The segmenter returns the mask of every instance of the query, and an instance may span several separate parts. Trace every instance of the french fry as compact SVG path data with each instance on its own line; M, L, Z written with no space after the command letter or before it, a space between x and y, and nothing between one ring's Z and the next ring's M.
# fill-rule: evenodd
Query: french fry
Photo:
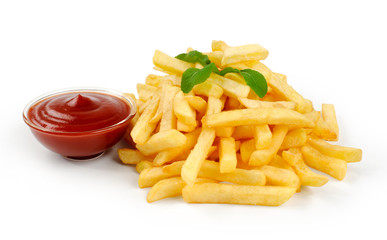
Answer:
M137 89L138 95L140 100L146 101L152 97L156 92L158 88L150 85L137 83Z
M253 127L253 131L255 142L255 148L258 149L264 149L270 146L272 139L272 133L268 125L266 124L262 124L264 125L257 125Z
M195 125L188 125L179 120L177 120L176 128L178 131L185 132L191 132L196 129L197 124L195 120Z
M273 167L273 166L266 165L259 168L258 169L262 171L265 174L266 178L267 185L278 186L286 186L290 187L299 188L300 184L300 180L298 176L293 171L282 168Z
M217 67L221 67L221 61L223 57L223 51L214 51L207 54L207 55L210 61L214 63Z
M308 145L305 145L301 148L302 154L304 158L305 163L309 166L325 173L326 173L339 180L343 180L346 174L347 168L347 162L343 160L336 158L331 157L324 155L314 148L307 144Z
M151 159L145 156L137 150L133 149L125 148L120 148L122 149L118 149L118 155L123 164L136 164L141 161L146 160L151 160Z
M159 103L163 105L161 107L162 114L160 122L160 132L169 130L174 129L176 129L176 118L174 114L173 107L173 100L176 95L180 90L178 87L168 85L164 87L163 92L162 102Z
M182 191L182 195L185 202L192 203L215 203L238 204L258 205L273 206L277 206L281 205L290 199L296 191L296 188L277 186L251 186L230 184L210 183L202 183L184 187Z
M228 73L224 76L227 78L235 81L241 84L246 84L245 80L240 74L234 73Z
M224 50L224 54L221 63L222 66L224 66L235 63L240 62L255 60L261 60L265 59L268 55L268 51L264 48L258 44L251 44L242 46L234 47L226 47Z
M250 91L250 87L246 85L242 84L239 83L230 79L226 78L214 73L211 73L210 77L205 81L216 84L221 87L222 87L226 96L231 97L237 98L240 97L247 97Z
M292 166L295 170L301 181L301 185L317 187L320 187L324 185L329 181L328 177L316 173L310 170L305 163L303 159L302 154L300 150L296 148L292 148L287 151L283 151L282 154L284 160Z
M157 125L157 123L151 123L149 122L152 118L156 112L158 107L159 102L159 98L158 95L154 95L156 96L153 96L148 107L146 108L137 121L130 134L135 144L144 144L149 138L152 132L153 132Z
M242 109L243 107L243 106L237 99L232 97L228 97L226 102L225 103L224 109L227 111L228 110Z
M192 67L195 66L191 63L186 62L170 56L158 50L156 50L153 57L153 62L155 66L163 70L167 71L167 73L172 73L180 75L187 69Z
M138 180L138 184L140 188L152 187L155 184L161 180L166 179L172 177L176 177L180 175L180 170L183 164L182 160L181 162L176 162L169 165L167 165L163 167L154 167L143 169L140 174ZM178 171L163 171L164 167L165 169L166 167L178 169Z
M296 105L296 103L289 101L278 101L272 102L256 100L245 98L238 98L239 102L244 106L247 108L287 108L293 110L295 109Z
M153 162L155 166L160 166L164 164L172 161L176 159L180 156L185 152L189 151L193 148L196 143L198 138L201 131L201 130L202 129L198 128L197 129L189 133L185 134L186 138L186 142L182 146L162 151L159 152L154 159Z
M221 128L216 128L216 136L219 137L231 137L234 131L235 131L235 127L219 127Z
M235 130L232 136L235 140L248 139L252 138L254 137L254 133L253 126L249 125L243 125L235 127Z
M236 153L235 146L235 140L231 137L225 137L220 139L219 148L219 157L220 169L220 173L225 173L234 171L236 167L237 163Z
M151 136L147 142L143 144L137 144L136 147L140 152L146 156L149 156L162 151L173 148L183 146L188 138L186 136L175 129L165 131L161 131Z
M284 139L280 148L280 150L287 149L295 147L300 147L304 145L307 141L307 131L303 128L298 128L288 132Z
M205 126L212 127L225 127L245 125L275 124L291 124L300 127L313 127L314 123L301 114L295 111L289 109L283 108L260 108L258 109L244 109L228 111L222 112L204 117L202 121Z
M241 143L240 150L241 158L242 162L248 163L249 160L251 155L256 149L255 145L255 141L254 139L250 139L252 140L245 141Z
M288 126L284 125L278 125L274 127L273 132L272 142L270 146L266 149L262 149L254 151L251 155L249 159L249 164L252 166L262 166L268 164L273 158L277 153L279 149L288 130Z
M198 173L198 177L206 178L210 179L244 185L265 185L266 181L266 178L263 172L257 169L249 170L236 168L234 171L226 173L220 173L220 163L208 160L204 160L201 167L200 171ZM178 175L180 172L180 167L182 166L178 161L172 164L163 168L163 172L167 174L174 175Z
M141 173L144 169L153 167L153 165L151 161L143 160L139 162L136 165L136 171L139 173Z
M185 98L191 107L193 108L201 114L204 115L206 111L207 107L207 102L202 98L198 96L185 96Z
M316 137L321 138L325 140L332 141L336 141L337 139L337 135L322 118L319 118L315 124L315 126L312 130L312 135Z
M335 140L334 138L333 140L337 141L339 136L339 129L336 117L335 109L333 104L322 104L322 115L323 119L327 124L329 128L336 136Z
M286 161L279 155L277 155L279 154L275 155L271 161L270 161L268 165L271 166L279 168L283 168L289 170L294 171L294 170L290 164Z
M215 138L215 130L209 128L203 127L198 139L197 143L194 147L184 164L181 174L182 179L189 185L191 185L194 183L198 173L204 160L207 156L211 146Z
M223 52L228 46L224 41L220 41L214 40L212 42L212 49L213 53L215 51L219 51Z
M296 111L300 112L301 113L305 113L306 111L306 105L309 103L306 103L305 99L298 93L287 83L286 78L284 78L284 75L281 75L273 73L269 83L268 83L271 88L278 94L285 99L289 101L292 101L296 103Z
M145 82L146 84L151 86L158 87L163 77L158 75L152 74L150 74L146 77Z
M186 185L184 181L179 177L174 177L170 178L161 180L154 185L152 187L148 193L147 197L147 201L150 203L166 198L180 196L182 192L183 187ZM196 184L212 182L212 183L217 181L215 181L210 179L198 178L195 183Z
M188 102L184 97L184 93L180 90L175 96L173 102L173 109L174 113L179 121L187 125L196 127L196 111L190 106Z
M362 150L357 148L347 147L336 145L329 144L329 143L321 139L314 138L310 137L308 140L308 142L312 147L316 149L323 154L332 157L344 160L347 162L357 162L361 161L362 157Z
M201 96L220 98L223 94L223 89L219 86L216 84L212 83L208 81L206 81L202 83L194 86L193 88L193 92L197 95L203 95Z

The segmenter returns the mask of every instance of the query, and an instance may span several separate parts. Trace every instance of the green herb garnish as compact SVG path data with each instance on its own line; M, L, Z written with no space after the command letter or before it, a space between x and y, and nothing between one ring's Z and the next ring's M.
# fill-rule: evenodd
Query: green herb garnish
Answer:
M211 74L213 72L219 75L223 76L228 73L237 73L241 75L244 79L246 83L258 96L262 98L266 95L268 89L267 82L265 78L262 74L257 71L250 69L246 69L240 70L230 67L228 67L220 71L219 70L214 63L212 63L207 56L198 51L194 50L186 53L179 54L176 58L186 62L195 63L200 63L203 67L202 69L194 68L190 68L185 71L182 76L181 86L181 90L185 93L189 93L195 85L199 84L207 80Z

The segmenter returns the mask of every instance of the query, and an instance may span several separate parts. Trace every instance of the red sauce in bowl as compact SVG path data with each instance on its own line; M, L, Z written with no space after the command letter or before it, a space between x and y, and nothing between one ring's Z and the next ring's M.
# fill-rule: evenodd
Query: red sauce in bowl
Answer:
M100 129L111 126L123 120L129 115L130 111L128 104L122 100L111 95L89 92L83 92L79 93L71 93L55 96L39 102L31 107L28 113L28 117L31 122L36 125L50 131L61 132L65 133L90 131Z
M30 127L32 132L39 141L49 149L68 158L79 160L88 159L95 157L114 145L121 139L125 132L130 120L134 115L136 110L135 104L133 100L129 99L118 93L104 90L67 90L44 96L28 105L24 111L24 120Z

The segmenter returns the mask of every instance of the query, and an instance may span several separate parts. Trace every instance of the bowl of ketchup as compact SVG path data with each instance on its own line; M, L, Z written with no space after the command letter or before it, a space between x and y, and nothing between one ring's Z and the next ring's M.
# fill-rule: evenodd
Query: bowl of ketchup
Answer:
M123 136L128 126L130 119L136 114L136 105L134 99L114 90L98 89L89 88L91 89L68 89L47 93L31 101L25 108L23 112L23 119L39 142L52 151L72 160L87 160L95 158L103 154L104 151L110 148L118 142Z

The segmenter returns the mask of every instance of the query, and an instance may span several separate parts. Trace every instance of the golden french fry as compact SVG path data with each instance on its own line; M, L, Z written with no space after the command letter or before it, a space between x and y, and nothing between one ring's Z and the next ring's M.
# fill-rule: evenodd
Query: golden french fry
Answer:
M221 63L222 66L226 66L226 65L235 63L240 62L255 60L261 60L265 59L268 55L268 51L260 45L258 44L250 44L248 45L241 46L235 47L226 47L224 50L224 54Z
M166 179L172 177L179 176L180 174L180 170L183 164L182 160L181 162L176 162L169 165L167 165L163 167L154 167L143 169L140 174L138 180L138 184L140 188L152 187L155 184L161 180ZM177 171L163 171L163 169L168 167L169 169L175 168L179 170Z
M188 125L184 123L179 120L177 120L176 128L178 131L185 132L191 132L196 129L197 124L195 121L195 125Z
M123 164L136 164L141 161L146 160L150 160L149 158L145 156L137 150L133 149L125 148L120 148L122 149L118 149L118 155Z
M204 82L194 86L193 88L193 92L197 95L208 96L206 97L212 96L210 97L220 98L223 94L223 89L219 86L216 84L207 81Z
M233 98L243 97L247 97L250 91L250 87L246 85L242 84L239 83L230 79L226 78L214 73L211 73L210 77L205 81L216 84L219 86L224 90L224 94L229 97L235 97Z
M255 145L255 141L254 139L250 139L252 140L245 141L241 143L240 150L241 158L242 162L248 163L249 160L251 155L256 149Z
M252 153L249 159L249 164L252 166L262 166L268 164L273 158L277 153L279 149L288 130L288 126L284 125L278 125L274 127L273 132L272 140L271 144L268 148L264 149L257 150Z
M333 104L322 104L322 115L323 119L327 124L330 129L335 133L336 137L337 138L333 140L338 140L339 134L339 129L336 117L335 109Z
M150 85L138 83L136 87L137 87L137 89L138 95L140 100L146 101L152 97L156 92L158 88Z
M223 137L225 138L220 138L219 149L219 157L220 169L220 173L225 173L234 171L236 167L237 163L236 153L235 146L235 142L234 138L230 137Z
M242 109L243 107L243 106L237 99L232 97L228 97L226 102L225 103L224 109L227 111L229 110Z
M143 160L139 162L136 165L136 171L139 173L141 173L144 169L153 167L153 165L151 161Z
M201 114L204 115L206 111L207 107L207 102L202 98L198 96L187 96L189 95L185 96L185 99L188 101L189 105Z
M150 74L146 77L145 82L146 84L151 86L158 87L163 77L158 75L152 74Z
M137 121L130 134L135 144L144 144L149 138L152 132L153 132L157 125L157 123L151 123L149 122L152 118L156 112L159 104L159 99L158 95L154 95L156 96L153 96L148 107L146 108Z
M153 62L155 66L162 69L163 70L167 71L167 73L172 73L176 74L181 75L186 69L191 68L195 65L194 64L186 62L170 56L158 50L156 50L153 57Z
M244 84L245 86L246 82L245 80L240 74L234 73L227 73L224 77L228 78L229 79L233 80L241 84Z
M251 186L230 184L210 183L202 183L184 187L182 191L182 195L185 202L192 203L215 203L238 204L260 205L273 206L277 206L281 205L290 199L296 191L296 188L277 186Z
M284 78L284 75L280 75L275 73L273 73L269 83L268 83L271 88L278 94L285 99L296 103L296 111L300 112L301 113L305 113L307 104L308 104L302 96L298 93L287 83L286 78Z
M318 111L310 111L312 112L304 113L303 115L310 120L316 124L317 124L317 122L321 117L321 113Z
M289 170L294 171L294 170L290 164L289 166L289 163L284 160L281 156L277 154L278 155L275 155L268 165L279 168L283 168Z
M173 129L176 129L176 118L174 114L173 107L173 100L176 95L180 90L178 87L172 86L166 85L163 90L162 103L160 100L162 114L160 122L160 131L165 131Z
M273 167L273 166L266 165L259 168L258 169L262 171L265 174L266 178L266 182L268 185L279 186L286 186L290 187L299 188L300 184L300 180L296 173L293 171L282 168Z
M304 160L307 165L318 170L328 174L335 178L339 180L343 180L346 174L347 168L347 162L343 160L336 158L331 157L324 155L314 148L307 144L308 145L304 145L301 149L303 157L304 155Z
M147 200L149 203L157 201L166 198L180 196L182 192L183 187L186 185L184 181L179 177L171 177L173 178L169 178L161 180L154 185L152 187L148 193L147 198ZM198 178L195 183L196 184L212 182L216 182L216 181L209 179Z
M165 131L159 132L151 136L147 142L141 145L142 144L137 144L136 147L140 152L146 156L149 156L162 151L173 148L183 146L188 138L183 134L175 129Z
M223 52L221 51L214 51L207 54L207 55L210 61L214 63L217 67L221 67L221 61L223 57Z
M198 177L206 178L215 180L245 185L265 185L266 181L266 178L263 172L257 169L248 170L236 168L233 172L224 173L220 173L220 163L208 160L204 160L201 167L200 171L198 173ZM182 168L184 161L176 162L170 165L163 167L163 172L167 174L177 175L182 172Z
M195 180L203 162L208 155L211 146L215 138L215 130L209 128L203 127L198 139L197 143L192 150L184 164L181 174L182 179L189 185L192 185L195 181Z
M212 51L219 51L223 52L228 46L224 41L220 41L214 40L212 42Z
M269 147L271 143L272 139L272 133L268 125L266 124L262 124L264 125L257 125L253 127L253 131L255 142L255 148L258 149L264 149Z
M309 186L319 187L322 186L327 183L329 179L326 176L318 174L310 170L305 163L303 159L302 154L300 150L296 148L292 148L287 151L283 151L282 153L283 159L293 167L300 178L301 182L302 185Z
M312 132L311 134L316 137L321 138L325 140L332 141L336 141L337 139L337 135L322 118L319 118L315 124L315 126L312 130Z
M174 113L179 121L187 125L192 126L196 126L196 111L190 106L188 102L184 97L184 93L180 90L175 96L173 102L173 109Z
M347 147L336 145L329 144L329 143L321 139L313 138L309 138L308 141L309 144L323 154L332 157L344 160L347 162L357 162L361 161L362 157L362 150L357 148Z
M202 129L198 128L193 131L189 133L185 134L186 138L186 142L182 146L171 149L165 150L158 153L154 159L153 162L155 166L160 166L164 164L172 161L176 159L180 156L184 155L183 153L191 150L195 145Z
M261 108L257 109L244 109L228 111L222 112L204 117L202 121L205 126L212 127L225 127L245 125L275 124L291 124L300 127L313 127L314 123L308 119L303 115L295 111L289 109L283 108Z
M254 133L253 126L249 125L243 125L235 127L235 130L232 136L235 140L246 139L250 139L254 137Z
M256 100L245 98L238 98L239 102L244 106L247 108L287 108L293 110L295 109L296 105L296 103L289 101L276 101L272 102Z
M216 128L216 136L219 137L231 137L235 129L235 127L219 127L221 128Z
M280 148L280 150L287 149L295 147L300 147L304 145L307 141L307 131L303 128L298 128L288 132L284 139Z

